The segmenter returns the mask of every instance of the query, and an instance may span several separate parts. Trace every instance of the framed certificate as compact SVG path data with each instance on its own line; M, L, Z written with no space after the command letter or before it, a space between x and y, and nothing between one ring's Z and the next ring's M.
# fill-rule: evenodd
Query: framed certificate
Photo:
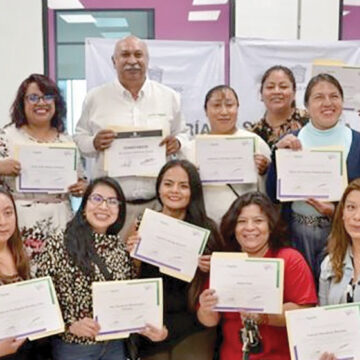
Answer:
M199 167L199 171L202 182L208 184L224 184L228 183L232 184L243 183L257 183L257 172L254 159L257 144L255 137L224 136L218 135L198 135L195 140L196 163Z
M0 340L10 337L23 338L28 338L32 340L60 333L64 331L64 324L58 302L53 284L50 276L36 279L19 282L12 284L0 286Z
M143 130L117 131L115 140L111 144L110 148L105 151L105 161L104 166L107 171L109 176L117 177L128 176L143 176L156 177L166 161L166 146L158 146L163 138L163 131L158 129L153 130Z
M219 300L213 310L223 312L234 312L245 311L257 313L278 314L282 313L283 299L283 288L284 266L283 259L269 258L250 258L244 253L228 253L214 252L211 257L210 278L210 288L215 290Z
M150 279L143 279L123 281L93 282L92 287L94 317L99 324L101 329L95 340L105 340L128 337L130 333L140 332L148 323L158 328L162 328L163 324L163 290L161 278L152 278Z
M21 164L21 173L16 179L17 192L64 193L68 192L68 187L77 182L77 149L74 143L50 143L48 144L25 145L17 144L15 151L15 157Z
M146 208L138 231L141 238L141 240L131 255L132 257L159 267L161 271L167 274L189 282L193 279L198 265L198 258L204 251L210 232L209 230L188 223Z

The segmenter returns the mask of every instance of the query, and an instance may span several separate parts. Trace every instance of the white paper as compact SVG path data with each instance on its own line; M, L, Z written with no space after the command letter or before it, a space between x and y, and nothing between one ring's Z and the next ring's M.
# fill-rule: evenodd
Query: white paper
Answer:
M139 229L139 233L141 240L139 244L135 249L132 256L140 260L160 267L160 270L187 281L191 281L194 276L198 263L198 258L202 253L206 245L210 231L208 230L151 210L146 208Z
M245 311L259 313L277 314L282 312L283 296L283 263L282 259L263 258L245 258L237 257L235 252L233 259L229 256L225 257L220 253L213 253L211 258L210 279L210 288L215 290L219 300L214 310L230 312Z
M321 307L290 311L285 312L292 360L309 360L320 359L321 354L325 352L332 353L340 360L356 360L360 359L360 303Z
M8 285L4 285L0 287L0 341L5 338L12 337L21 338L32 337L37 338L64 331L64 326L54 288L50 277L41 278Z
M213 136L200 136L196 137L196 160L199 170L201 181L208 184L241 183L257 183L257 172L254 159L255 149L255 137Z

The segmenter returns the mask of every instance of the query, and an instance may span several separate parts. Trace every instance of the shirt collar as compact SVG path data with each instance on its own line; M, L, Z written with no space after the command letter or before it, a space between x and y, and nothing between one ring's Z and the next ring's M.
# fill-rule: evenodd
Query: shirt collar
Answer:
M150 84L148 78L146 78L140 90L138 95L138 99L145 97L143 96L148 97L150 93ZM132 98L132 96L130 92L122 85L117 77L116 77L114 81L116 87L119 88L119 89L124 97L128 97Z

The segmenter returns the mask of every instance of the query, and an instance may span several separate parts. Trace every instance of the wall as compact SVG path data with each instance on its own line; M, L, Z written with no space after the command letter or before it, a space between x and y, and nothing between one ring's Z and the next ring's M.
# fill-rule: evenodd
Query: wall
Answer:
M344 6L344 10L346 15L343 16L342 39L345 40L360 40L360 4L357 6Z
M35 72L40 73L44 72L43 59L42 18L42 4L41 0L0 0L0 46L1 50L0 63L0 75L1 79L0 94L0 127L9 122L9 109L14 99L19 84L30 74Z
M154 9L155 15L155 38L165 40L191 40L214 41L223 41L228 44L230 24L230 8L229 4L218 5L196 6L192 6L192 0L105 0L80 0L86 9L133 9L137 8ZM203 10L221 10L218 21L188 21L188 12L190 11ZM53 42L54 36L54 12L49 10L49 65L50 76L54 78L55 74L54 63L55 51ZM225 57L228 58L228 52Z

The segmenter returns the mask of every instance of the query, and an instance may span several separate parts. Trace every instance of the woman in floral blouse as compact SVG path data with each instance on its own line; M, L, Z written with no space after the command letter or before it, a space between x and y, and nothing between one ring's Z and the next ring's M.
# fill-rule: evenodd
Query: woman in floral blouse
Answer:
M308 116L305 110L300 110L295 107L295 103L296 83L294 75L290 69L281 65L276 65L266 70L262 78L260 90L261 98L266 108L265 114L259 121L254 124L249 123L245 123L244 126L247 130L254 132L263 138L271 149L281 136L288 133L299 129L306 124L308 120Z
M50 275L53 279L66 327L66 331L53 341L52 346L54 360L93 360L97 359L108 360L125 360L124 347L123 341L119 340L104 342L96 342L95 337L100 329L99 325L93 318L91 285L94 281L117 280L129 279L133 277L132 265L124 244L118 235L125 221L126 212L124 195L118 183L109 177L103 177L94 180L86 190L80 207L74 218L68 224L65 231L52 236L46 241L44 251L38 256L38 262L37 276L43 276Z

